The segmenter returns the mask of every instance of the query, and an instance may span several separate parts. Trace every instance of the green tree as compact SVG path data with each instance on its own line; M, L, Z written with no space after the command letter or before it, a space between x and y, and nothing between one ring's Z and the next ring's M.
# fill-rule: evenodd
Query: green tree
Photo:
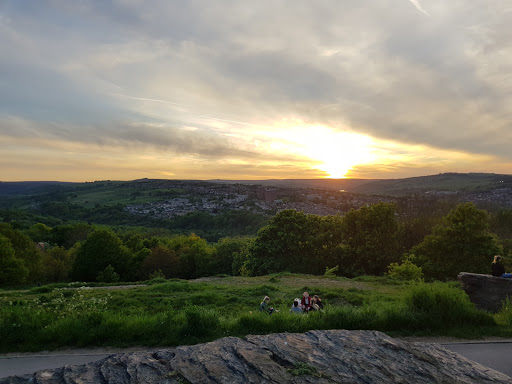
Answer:
M68 281L72 265L72 258L70 253L63 247L53 247L47 250L42 253L43 276L42 281L49 282L61 282Z
M332 263L330 255L340 237L336 233L342 218L335 216L324 218L320 216L307 214L294 210L283 210L273 217L268 225L260 229L253 246L251 259L246 265L253 275L258 275L286 271L300 273L323 274L328 263Z
M251 238L243 237L227 237L219 240L215 245L216 252L214 253L211 266L212 270L212 274L233 274L233 262L236 257L247 248L248 244L251 240Z
M0 285L14 285L24 283L30 271L25 266L23 260L15 257L15 252L9 239L6 237L0 234Z
M488 273L494 255L502 252L498 237L489 230L489 215L486 211L478 209L473 203L464 203L459 205L443 218L442 223L434 227L432 234L425 237L423 242L412 248L411 252L417 256L418 265L422 267L427 278L444 279L456 279L459 272Z
M26 232L34 242L46 242L50 241L51 237L51 233L52 229L46 225L41 223L36 223L38 224L35 224Z
M143 261L140 269L139 276L143 279L148 279L150 275L155 273L155 271L161 271L161 272L165 278L175 278L180 276L180 261L177 252L162 245L159 245L152 248L147 256Z
M62 246L67 249L71 248L77 242L86 240L88 236L93 230L90 224L82 223L78 223L76 224L60 225L52 228L51 233L50 242L59 246Z
M0 234L8 238L15 252L14 257L23 261L24 266L28 269L28 275L25 280L34 283L40 281L42 277L42 257L41 253L37 251L35 243L25 234L21 230L15 229L9 224L4 223L0 223Z
M250 272L247 266L251 259L251 251L254 245L255 238L246 238L247 240L238 250L233 253L232 271L232 275L237 276L241 275L242 276L249 276Z
M387 267L390 263L398 261L403 250L401 239L402 229L397 219L395 203L379 203L361 207L356 210L352 209L344 216L342 226L342 239L337 249L339 261L331 264L340 266L340 272L345 275L358 275L363 274L382 275L387 271Z
M131 254L127 247L123 245L121 239L112 232L104 229L100 229L91 233L78 249L76 254L71 273L72 279L76 281L94 281L101 272L110 264L123 280L128 280L129 271L129 267L131 260Z

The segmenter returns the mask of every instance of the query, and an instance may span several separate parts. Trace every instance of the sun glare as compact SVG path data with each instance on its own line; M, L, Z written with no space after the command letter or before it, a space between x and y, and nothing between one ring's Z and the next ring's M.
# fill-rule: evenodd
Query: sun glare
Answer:
M363 135L346 132L336 132L329 128L325 127L308 127L306 128L297 128L294 134L294 141L302 147L303 154L317 163L312 167L326 173L328 178L343 178L350 169L356 165L370 162L375 158L370 147L371 141L369 137Z

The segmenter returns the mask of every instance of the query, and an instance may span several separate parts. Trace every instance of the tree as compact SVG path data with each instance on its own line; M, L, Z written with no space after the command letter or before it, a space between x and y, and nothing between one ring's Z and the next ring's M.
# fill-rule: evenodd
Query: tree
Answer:
M51 231L52 229L46 225L41 223L36 223L38 224L35 224L26 232L34 242L46 242L50 241L51 237Z
M283 210L273 217L268 225L260 229L253 246L251 259L247 265L253 275L258 275L286 271L300 273L323 274L328 261L332 263L330 259L330 253L334 248L336 241L339 241L339 235L336 235L336 228L340 226L341 218L336 216L325 218L320 216L307 214L294 210Z
M125 280L129 272L129 267L131 259L131 254L128 249L114 233L108 230L102 229L92 232L79 247L72 267L71 276L74 281L94 281L100 272L104 271L106 267L110 264L121 277Z
M143 261L140 270L140 277L143 279L148 279L150 275L160 270L165 278L175 278L179 276L180 269L179 258L175 251L162 245L159 245L152 248L147 256Z
M478 209L473 203L464 203L459 205L443 218L442 223L434 227L432 234L425 237L423 242L412 248L410 252L417 256L418 265L421 266L427 278L446 279L456 279L459 272L488 273L494 255L502 252L498 237L489 231L489 215L486 211Z
M20 230L13 228L10 224L0 223L0 234L4 236L9 240L14 252L14 256L15 258L23 261L24 267L28 269L28 274L26 277L27 282L37 282L41 280L42 276L42 257L41 253L37 251L35 243L26 235Z
M63 247L53 247L43 252L42 256L43 274L42 281L49 282L59 282L68 281L72 265L72 258L69 252Z
M58 246L62 246L67 249L71 248L77 242L86 240L88 236L94 229L88 224L82 223L77 223L79 224L61 225L52 228L51 233L50 240L53 244L57 244Z
M15 257L15 252L9 239L6 237L0 234L0 285L14 285L24 283L30 271L25 266L23 260Z
M242 251L246 249L248 244L251 240L251 238L241 237L227 237L219 240L215 245L216 252L214 253L211 267L212 269L212 274L233 274L233 264L234 260Z
M352 209L344 216L342 226L342 238L338 248L339 262L333 263L334 265L339 264L342 273L346 275L358 275L363 274L382 275L387 271L387 267L390 263L398 261L403 251L401 243L401 228L397 220L395 203L379 203L368 206L364 206L357 210Z

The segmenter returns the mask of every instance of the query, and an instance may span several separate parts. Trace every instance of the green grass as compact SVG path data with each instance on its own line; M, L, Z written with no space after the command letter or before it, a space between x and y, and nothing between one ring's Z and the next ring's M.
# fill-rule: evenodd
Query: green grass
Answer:
M476 310L462 290L454 283L411 284L394 282L380 278L347 279L343 278L328 279L315 276L284 274L251 278L229 277L207 281L193 281L175 280L127 289L99 289L92 287L70 289L61 285L45 286L23 291L7 290L0 291L0 352L29 351L66 347L129 346L171 346L203 342L230 335L235 336L281 332L303 332L313 329L360 329L379 330L394 336L450 336L472 338L512 335L512 310L509 302L497 315ZM289 313L294 297L301 297L305 290L322 298L326 308L323 312L300 315ZM258 307L265 294L270 296L272 306L279 310L270 316L259 312Z

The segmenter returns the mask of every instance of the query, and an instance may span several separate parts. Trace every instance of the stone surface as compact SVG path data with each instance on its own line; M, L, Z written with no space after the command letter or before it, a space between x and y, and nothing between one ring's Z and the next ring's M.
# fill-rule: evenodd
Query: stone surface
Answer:
M467 359L436 344L411 343L394 339L375 331L326 330L295 334L284 333L261 336L249 336L243 339L230 337L199 345L178 347L149 353L141 352L112 355L100 361L80 366L68 366L57 369L40 371L32 375L2 379L0 384L29 383L43 384L80 383L276 383L429 383L512 383L510 377Z
M512 279L508 279L489 275L462 272L458 275L458 279L461 284L463 290L468 294L470 301L474 303L476 307L482 309L493 312L498 312L502 307L503 301L508 297L512 297Z

